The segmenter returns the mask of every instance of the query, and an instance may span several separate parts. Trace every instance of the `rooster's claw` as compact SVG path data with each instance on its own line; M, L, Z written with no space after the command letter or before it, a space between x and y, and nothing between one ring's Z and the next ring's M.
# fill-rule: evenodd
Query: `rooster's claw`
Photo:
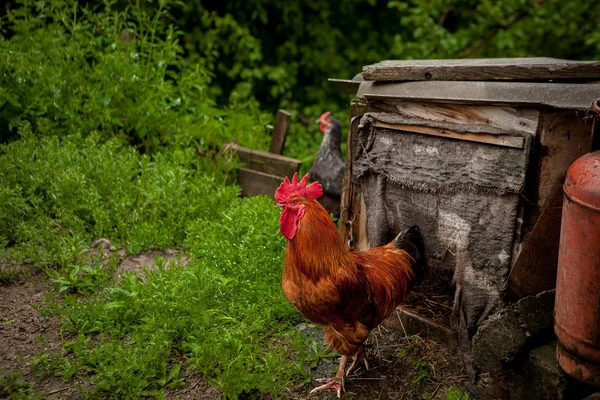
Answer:
M321 378L316 380L321 383L325 383L325 384L317 387L312 390L309 394L313 394L323 390L332 389L336 390L337 396L340 399L342 390L345 391L343 378L336 377L332 378Z
M369 370L369 364L367 359L364 354L364 350L362 347L356 354L353 361L351 365L346 373L346 377L358 369L361 362L363 363L367 371Z

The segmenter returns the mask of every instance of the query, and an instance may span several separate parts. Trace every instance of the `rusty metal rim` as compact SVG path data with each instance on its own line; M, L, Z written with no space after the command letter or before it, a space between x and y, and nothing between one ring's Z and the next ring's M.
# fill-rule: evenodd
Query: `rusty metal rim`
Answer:
M595 343L595 342L577 335L570 331L565 328L556 317L555 314L554 321L554 327L555 333L557 337L564 337L573 340L577 345L582 346L588 347L596 351L600 351L600 343Z
M556 360L566 374L583 383L597 387L600 387L600 366L580 359L570 353L563 347L560 342L557 343L556 354Z
M588 203L582 201L573 197L568 193L567 189L563 187L563 192L566 197L572 202L577 204L583 207L583 208L587 208L597 212L600 212L600 207L597 207Z

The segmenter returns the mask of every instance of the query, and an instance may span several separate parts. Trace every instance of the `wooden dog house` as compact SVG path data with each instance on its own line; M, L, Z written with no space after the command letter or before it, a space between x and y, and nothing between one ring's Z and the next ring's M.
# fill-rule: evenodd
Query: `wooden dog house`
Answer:
M348 164L351 178L345 183L341 232L355 249L363 249L382 244L409 225L418 224L424 235L431 280L455 286L449 319L466 367L470 365L470 342L480 323L513 300L553 288L555 284L562 194L561 187L568 166L591 148L591 123L587 113L593 100L600 96L600 63L537 58L458 60L387 61L364 67L362 73L351 81L331 80L339 89L356 94L351 103Z

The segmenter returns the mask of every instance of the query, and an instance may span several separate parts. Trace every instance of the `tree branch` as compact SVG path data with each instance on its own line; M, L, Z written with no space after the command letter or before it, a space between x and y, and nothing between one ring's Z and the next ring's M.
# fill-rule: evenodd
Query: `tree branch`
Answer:
M529 15L529 13L525 11L521 11L510 18L503 24L498 26L494 29L472 46L464 51L460 54L460 58L467 58L470 56L482 47L488 44L498 33L502 29L506 29L520 20L525 17Z
M444 10L441 16L436 25L438 27L443 27L444 22L445 24L446 19L450 12L454 10L456 8L453 6L447 6Z
M461 53L460 58L467 58L494 38L501 29L506 29L520 20L525 17L530 15L528 11L523 10L517 13L508 19L505 23L498 26L494 29L472 46ZM543 4L546 0L534 0L534 6L539 6Z

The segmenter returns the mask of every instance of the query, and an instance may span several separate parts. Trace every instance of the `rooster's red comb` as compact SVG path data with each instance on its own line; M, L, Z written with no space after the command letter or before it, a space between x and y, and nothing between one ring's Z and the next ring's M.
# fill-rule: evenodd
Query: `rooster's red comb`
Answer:
M314 182L307 186L308 180L308 173L298 183L298 174L294 173L291 183L287 176L275 192L275 199L277 203L284 203L290 196L297 195L301 195L312 199L316 199L322 196L323 192L321 186L318 182Z

